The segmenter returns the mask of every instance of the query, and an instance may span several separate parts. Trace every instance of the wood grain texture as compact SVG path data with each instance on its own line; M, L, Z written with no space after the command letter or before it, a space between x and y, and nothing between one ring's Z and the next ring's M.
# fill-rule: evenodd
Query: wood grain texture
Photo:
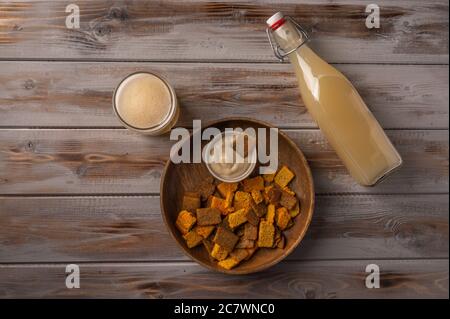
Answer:
M381 28L368 30L365 25L367 2L348 0L336 2L331 0L309 1L288 0L278 1L269 0L259 1L224 1L217 2L197 0L157 1L77 1L81 11L81 29L67 29L65 25L67 1L35 1L8 2L0 4L0 59L64 59L191 60L274 61L274 57L265 35L265 20L275 12L280 10L291 15L308 29L313 39L312 46L330 62L448 63L448 2L444 0L422 1L386 0L377 2L381 9Z
M170 144L168 136L152 137L141 136L125 130L110 129L62 130L57 129L43 130L19 130L1 129L0 134L0 194L146 194L159 192L159 185L162 168L169 156ZM330 148L319 130L287 130L288 135L297 143L309 162L313 171L316 193L448 193L448 131L444 130L423 131L419 130L396 130L387 132L403 158L404 164L401 169L380 185L370 188L358 186L349 175L336 155Z
M67 289L65 285L65 265L0 265L0 298L20 297L25 298L72 298L76 297L117 298L236 298L244 299L251 298L368 298L448 298L448 279L449 271L448 260L405 260L401 261L381 260L349 261L297 262L284 262L261 274L241 276L233 276L213 273L193 263L80 264L80 289ZM380 281L381 289L365 289L366 266L371 263L379 265L381 273Z
M0 197L0 263L24 262L29 263L63 262L150 261L188 260L167 231L160 214L159 197ZM366 195L336 196L317 196L313 221L302 243L287 259L292 260L421 258L448 258L449 200L447 195Z
M288 64L170 63L137 63L7 62L0 62L0 126L13 127L121 127L112 110L112 93L115 87L126 75L141 70L157 72L166 77L174 87L182 109L178 126L191 127L193 118L209 121L231 116L244 116L266 121L281 128L313 128L317 127L307 112L299 95L296 77ZM337 65L336 67L349 77L384 128L409 129L448 128L449 71L448 66L382 65Z

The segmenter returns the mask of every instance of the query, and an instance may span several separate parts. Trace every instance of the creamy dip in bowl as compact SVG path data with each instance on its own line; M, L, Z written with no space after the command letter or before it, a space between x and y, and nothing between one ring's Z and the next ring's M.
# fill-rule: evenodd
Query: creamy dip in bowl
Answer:
M224 182L232 183L241 181L250 175L255 170L257 158L256 145L256 141L255 137L249 135L244 132L234 131L226 131L215 136L203 149L203 158L210 173L216 178Z

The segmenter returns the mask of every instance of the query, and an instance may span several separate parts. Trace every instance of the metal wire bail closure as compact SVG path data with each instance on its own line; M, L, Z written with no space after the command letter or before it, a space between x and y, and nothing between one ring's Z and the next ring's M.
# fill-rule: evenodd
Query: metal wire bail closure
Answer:
M304 39L298 46L287 52L284 52L276 42L273 38L272 32L268 26L266 29L266 33L275 56L282 62L283 62L285 57L289 55L291 53L295 51L310 40L310 39L306 31L293 19L289 16L287 16L283 17L293 23L296 28L301 34L303 39Z

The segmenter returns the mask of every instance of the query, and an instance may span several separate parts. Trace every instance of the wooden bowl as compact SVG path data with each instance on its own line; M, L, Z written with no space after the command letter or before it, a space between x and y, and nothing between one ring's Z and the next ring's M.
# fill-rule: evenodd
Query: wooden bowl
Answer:
M303 238L312 218L315 200L313 181L309 166L303 154L293 141L285 134L279 131L278 139L279 155L279 166L286 165L295 173L295 177L289 186L295 191L300 201L301 213L294 219L295 223L289 230L283 232L286 238L286 245L284 249L259 249L248 261L244 261L233 269L227 270L218 266L216 262L211 260L204 247L200 245L192 249L187 247L181 234L175 226L175 222L178 214L181 209L182 198L185 191L195 191L197 185L210 174L205 164L175 164L169 160L166 165L161 180L160 198L163 217L169 231L186 255L209 269L229 274L247 274L261 271L278 263L293 251ZM215 127L219 129L240 127L244 130L248 127L259 128L271 128L269 124L251 119L239 118L231 118L211 123L202 129L209 127ZM202 141L203 146L209 141ZM192 143L192 134L189 142ZM255 170L256 175L259 170Z

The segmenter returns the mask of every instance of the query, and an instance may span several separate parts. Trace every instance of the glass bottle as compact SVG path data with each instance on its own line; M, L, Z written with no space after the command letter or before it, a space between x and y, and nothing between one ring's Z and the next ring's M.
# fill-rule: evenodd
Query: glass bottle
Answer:
M366 186L373 186L402 164L402 159L381 127L354 87L344 75L317 55L307 44L308 36L294 20L278 12L267 20L268 28L268 35L276 56L282 59L287 55L293 67L298 80L300 93L307 109L354 179L360 184Z

